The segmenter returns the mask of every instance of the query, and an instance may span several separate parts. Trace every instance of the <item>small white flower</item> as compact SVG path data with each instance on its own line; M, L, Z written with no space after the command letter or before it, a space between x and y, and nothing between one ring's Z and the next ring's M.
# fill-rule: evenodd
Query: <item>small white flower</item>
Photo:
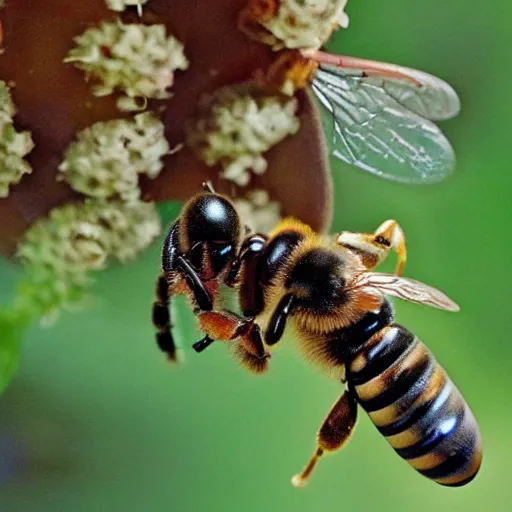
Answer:
M174 82L174 71L187 69L188 63L183 51L183 45L174 37L166 35L165 25L124 24L119 22L103 22L98 26L87 29L83 34L75 38L77 46L70 51L64 62L72 62L78 68L93 76L98 82L92 92L97 96L106 96L118 89L128 98L146 98L165 99L171 96L168 89ZM129 103L122 96L119 107L126 109Z
M296 115L297 103L296 99L278 95L272 95L250 84L222 87L209 96L203 97L199 105L199 112L197 118L189 122L186 127L186 141L200 159L210 166L220 164L223 169L222 176L240 186L244 186L249 183L251 175L249 171L259 174L266 172L267 164L263 154L286 137L297 132L299 128L299 121Z
M101 198L118 197L126 201L137 200L141 194L138 185L139 174L145 174L151 178L157 177L163 166L161 158L171 150L164 134L164 125L154 113L147 112L136 115L132 120L116 120L95 123L77 134L77 140L67 148L63 162L58 166L61 173L60 178L66 181L75 190L91 197Z
M86 200L85 202L69 204L53 209L47 218L39 220L28 229L19 245L17 254L25 269L24 280L18 306L31 311L36 311L46 319L54 318L62 308L69 309L82 304L86 287L91 283L89 272L104 268L109 257L125 262L135 257L150 244L160 232L160 218L153 203L140 202L126 203L119 201Z
M248 192L245 197L233 200L242 221L246 225L254 232L265 233L269 233L281 219L281 209L280 204L276 201L270 200L268 192L264 190L259 189Z
M142 15L142 5L146 4L148 0L106 0L106 4L108 8L114 11L120 12L124 11L127 7L132 6L136 6L139 16Z
M269 19L255 21L261 24L270 34L260 36L264 42L271 45L275 51L284 48L310 50L316 50L326 43L334 30L339 27L348 28L348 17L344 10L347 0L280 0L276 15ZM252 31L248 30L247 35L255 37Z
M32 173L32 168L24 158L33 148L34 144L29 132L17 132L13 124L13 118L16 112L14 104L11 98L10 90L6 82L0 80L0 198L4 198L8 196L10 186L19 182L24 174Z

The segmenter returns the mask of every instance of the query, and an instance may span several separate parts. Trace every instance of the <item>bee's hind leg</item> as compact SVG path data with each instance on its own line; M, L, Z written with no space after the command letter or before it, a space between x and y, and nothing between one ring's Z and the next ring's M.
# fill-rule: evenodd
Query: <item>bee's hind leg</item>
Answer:
M369 271L384 261L392 249L397 253L397 262L395 274L400 276L403 272L407 257L405 238L403 231L398 223L394 220L387 220L380 225L373 234L347 232L345 231L337 234L335 243L355 252L360 255L363 263Z
M354 429L357 419L357 403L351 391L347 389L332 407L320 428L317 435L317 449L301 473L294 476L291 481L292 485L296 487L303 487L307 485L310 476L319 459L324 453L337 451L343 447L349 439Z

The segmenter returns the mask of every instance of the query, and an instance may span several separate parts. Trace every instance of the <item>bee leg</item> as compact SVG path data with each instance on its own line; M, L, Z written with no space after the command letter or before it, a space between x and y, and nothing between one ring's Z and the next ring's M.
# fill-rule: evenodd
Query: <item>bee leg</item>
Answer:
M387 220L381 224L373 234L345 232L342 232L337 235L335 243L343 246L361 256L362 261L368 270L372 269L384 261L389 254L390 250L394 249L397 255L396 275L402 275L405 266L407 255L404 232L395 220Z
M209 345L215 341L216 340L212 339L209 335L207 335L203 337L203 338L192 345L193 349L198 353L199 353L205 350Z
M216 311L214 312L203 312L198 315L199 323L201 330L206 333L205 337L194 345L194 349L199 352L203 350L215 340L232 342L234 357L246 368L255 373L262 373L268 368L268 360L270 356L266 350L263 341L259 325L252 320L247 320L229 311Z
M198 308L203 311L211 311L213 308L213 301L205 287L204 284L196 272L184 257L180 255L176 259L176 264L177 268L184 277L192 293Z
M238 334L240 341L233 346L233 355L241 365L253 373L260 374L268 370L268 362L271 356L266 350L264 345L260 328L258 324L252 320L243 322L238 329Z
M173 339L171 331L172 324L171 323L169 303L169 285L163 273L161 273L156 282L156 299L153 304L152 313L152 317L153 323L157 330L156 337L157 344L162 351L167 354L169 361L177 362L176 346Z
M258 285L258 280L259 262L267 241L267 236L260 234L254 234L247 237L244 241L236 258L233 262L225 280L225 284L230 287L238 287L238 292L240 310L245 317L250 318L259 314L264 308L264 297L262 287ZM243 275L243 279L239 278Z
M337 451L343 447L349 439L354 429L357 418L357 403L351 391L347 389L332 407L320 428L317 435L317 449L301 473L294 476L291 481L292 485L296 487L303 487L307 485L310 476L319 459L324 453Z
M169 283L174 280L177 274L182 275L185 279L192 293L197 306L200 310L209 311L213 308L213 302L202 281L184 255L180 254L179 249L179 223L176 221L172 226L166 238L162 255L162 269Z
M178 276L183 276L192 294L192 299L195 309L207 311L213 309L213 301L200 278L185 258L179 254L179 223L175 222L171 227L165 241L162 256L162 269L156 283L156 298L153 304L152 311L153 323L157 330L156 339L159 348L166 353L170 361L177 361L177 348L171 332L172 327L170 305L171 296L176 293L175 286L178 281Z
M294 294L287 294L280 300L273 313L265 333L265 341L267 345L273 345L279 341L283 335L286 326L286 322L294 303L295 299Z

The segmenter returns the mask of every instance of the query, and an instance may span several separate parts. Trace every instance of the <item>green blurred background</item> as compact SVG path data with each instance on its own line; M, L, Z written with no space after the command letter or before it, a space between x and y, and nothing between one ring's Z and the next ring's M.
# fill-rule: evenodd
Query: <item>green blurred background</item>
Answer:
M355 437L343 451L322 461L306 490L292 489L289 478L301 469L315 446L315 431L341 389L304 363L287 342L274 354L269 374L258 377L246 374L231 360L222 344L199 356L189 350L182 368L169 368L154 345L152 327L148 319L160 248L156 245L130 266L108 270L99 277L93 291L99 300L88 312L64 314L52 329L33 329L26 338L22 369L0 404L0 510L18 511L165 510L202 511L300 511L330 509L445 511L512 511L509 460L512 451L510 386L512 346L509 341L511 274L507 264L512 245L508 230L512 219L510 157L511 148L510 31L512 4L469 1L350 0L347 10L351 18L350 30L336 33L330 50L407 65L432 72L454 85L461 97L463 109L459 118L441 125L459 155L457 174L442 185L416 188L389 183L333 161L336 191L336 214L333 230L372 230L387 217L400 220L408 239L409 261L405 274L443 289L462 306L460 314L397 302L398 320L422 337L462 390L480 423L484 441L484 465L477 479L464 489L443 488L423 478L396 456L363 413ZM16 279L16 270L3 261L0 265L1 299L7 299ZM179 321L187 344L197 339L185 312Z

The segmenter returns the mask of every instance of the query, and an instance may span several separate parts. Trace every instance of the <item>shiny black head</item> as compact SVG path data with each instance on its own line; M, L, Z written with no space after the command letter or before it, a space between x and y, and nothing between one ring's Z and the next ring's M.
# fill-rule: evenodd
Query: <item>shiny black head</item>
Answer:
M203 193L190 200L185 207L180 220L180 237L182 250L189 253L189 260L197 268L201 265L205 249L209 252L211 267L215 274L223 270L236 252L240 242L241 234L241 226L239 217L233 205L227 198L215 193Z
M344 286L345 282L343 275L345 264L340 255L327 249L315 248L302 255L294 264L286 282L286 287L297 297L296 304L317 311L330 309L345 302Z

